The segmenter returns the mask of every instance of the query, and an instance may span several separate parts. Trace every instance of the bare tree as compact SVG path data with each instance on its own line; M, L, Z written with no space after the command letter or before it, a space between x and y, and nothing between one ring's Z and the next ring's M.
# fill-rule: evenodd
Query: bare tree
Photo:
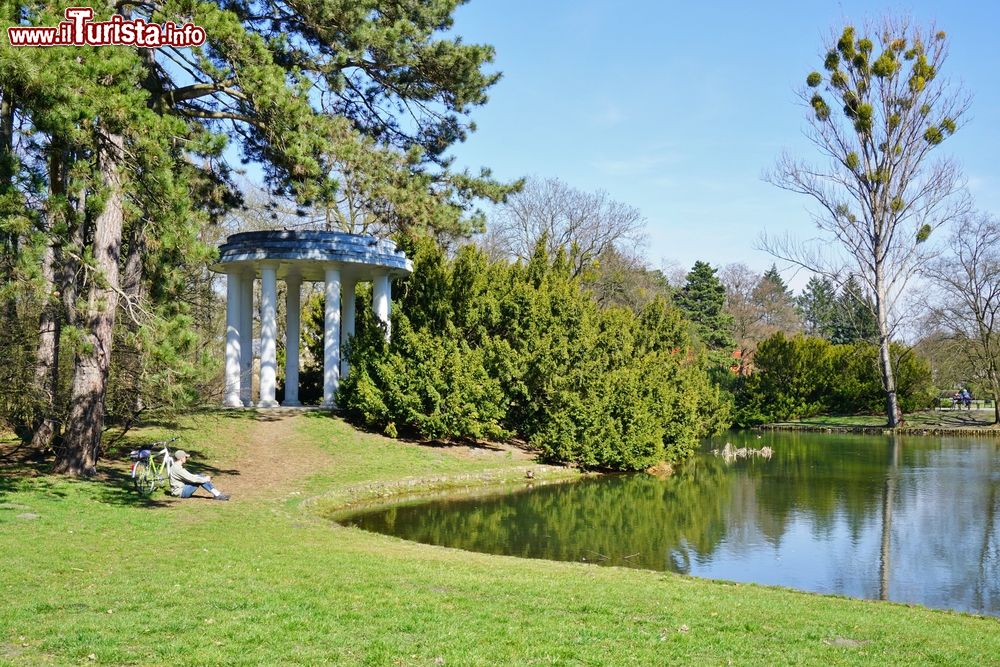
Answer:
M667 277L661 270L648 268L644 258L636 253L624 251L612 246L600 254L594 263L594 268L584 273L584 284L590 291L596 302L603 307L617 306L630 308L637 312L649 303L659 297L667 298L671 292L671 287Z
M603 191L588 193L573 188L557 179L529 179L522 191L510 196L505 203L498 205L490 219L487 233L479 240L489 255L529 259L538 240L546 235L548 252L553 255L560 247L570 253L575 273L579 274L585 267L610 248L616 247L627 253L643 240L644 219L638 209L612 199Z
M812 217L821 235L809 243L763 238L762 245L769 252L841 282L840 277L855 273L872 297L872 310L878 325L879 361L889 427L896 427L901 420L889 344L898 323L897 307L908 282L933 254L924 242L934 230L969 209L958 167L948 160L932 160L932 151L958 128L970 99L940 75L947 56L946 35L932 28L927 32L889 18L865 28L866 36L858 36L851 25L830 39L824 61L825 75L815 71L808 75L801 98L810 108L807 136L826 160L823 164L811 165L784 155L766 178L779 187L811 197L819 206Z
M798 333L802 327L801 319L796 310L793 297L779 273L776 266L772 265L760 278L752 293L753 301L763 314L764 322L771 328L772 332L781 331L790 334Z
M976 214L963 219L949 237L949 254L938 259L927 266L926 275L937 288L937 294L930 308L932 322L948 333L950 339L958 342L972 370L989 386L994 398L994 419L1000 424L1000 405L996 402L1000 397L1000 221L986 214Z
M927 303L924 304L925 313L921 320L922 329L926 332L915 342L912 349L915 354L929 362L931 369L933 386L943 389L954 389L976 375L969 365L965 346L958 342L950 332L939 326L933 313L927 311Z
M733 319L733 333L740 357L738 371L740 375L748 375L753 355L759 343L780 331L792 335L801 329L801 323L783 283L776 282L777 271L773 267L768 273L762 274L755 272L742 262L725 266L720 273L720 279L726 289L726 309Z
M761 279L761 275L751 270L746 264L736 263L725 266L721 272L720 278L726 289L726 308L733 319L733 332L739 355L738 375L748 375L750 368L750 360L759 342L767 337L765 330L764 313L755 305L754 292Z

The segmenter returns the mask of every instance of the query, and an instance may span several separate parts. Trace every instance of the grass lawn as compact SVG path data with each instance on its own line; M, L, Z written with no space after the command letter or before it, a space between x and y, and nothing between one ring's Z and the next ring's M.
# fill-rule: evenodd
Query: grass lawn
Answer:
M535 465L513 450L410 444L356 432L339 420L315 413L281 419L250 413L218 413L182 419L180 443L233 499L227 503L195 498L184 502L161 495L143 503L129 490L125 463L107 466L104 480L75 481L43 475L29 464L0 466L0 664L231 665L365 664L370 665L841 664L996 664L1000 653L1000 620L899 605L799 593L780 589L706 581L671 574L485 555L416 544L332 524L317 516L317 509L364 501L393 492L449 485L475 485L481 476L520 485L530 465L538 482L573 473ZM137 437L163 436L164 428L149 428Z
M992 408L968 410L961 409L931 410L907 414L904 418L905 427L913 429L961 430L972 429L986 430L995 428L994 419L994 412ZM795 426L841 428L870 427L883 427L887 418L883 415L858 415L856 416L818 416L774 424L776 426Z

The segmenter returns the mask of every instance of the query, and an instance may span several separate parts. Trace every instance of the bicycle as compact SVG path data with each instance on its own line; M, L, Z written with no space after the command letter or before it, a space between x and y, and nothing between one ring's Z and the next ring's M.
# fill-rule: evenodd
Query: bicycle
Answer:
M168 440L154 442L147 446L129 453L133 462L131 473L132 480L137 492L143 496L149 496L169 478L170 466L174 461L167 446L179 439L175 437ZM162 456L162 462L157 466L156 456ZM154 453L153 449L162 446L159 452Z

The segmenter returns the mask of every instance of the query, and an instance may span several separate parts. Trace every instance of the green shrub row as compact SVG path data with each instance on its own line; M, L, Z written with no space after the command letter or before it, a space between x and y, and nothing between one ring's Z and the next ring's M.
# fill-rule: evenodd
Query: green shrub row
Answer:
M789 338L780 332L759 344L753 358L753 372L738 382L735 391L735 421L737 426L749 426L764 423L809 417L821 414L845 415L854 414L876 414L885 410L885 396L878 366L878 346L863 342L839 346L821 338L798 335ZM897 393L902 411L909 412L928 407L933 403L935 395L931 382L931 371L928 362L904 345L892 343L891 356L896 375Z
M693 351L686 323L676 309L660 299L637 311L625 308L599 308L583 288L563 253L550 259L541 243L529 263L491 261L476 247L466 246L449 259L436 244L425 242L412 249L416 269L411 277L396 286L390 343L367 308L357 308L356 334L349 345L351 372L341 386L337 401L352 419L391 435L410 433L426 438L451 439L521 438L540 450L546 459L597 468L639 470L662 461L677 462L691 455L700 437L730 425L730 403L709 381L701 358Z

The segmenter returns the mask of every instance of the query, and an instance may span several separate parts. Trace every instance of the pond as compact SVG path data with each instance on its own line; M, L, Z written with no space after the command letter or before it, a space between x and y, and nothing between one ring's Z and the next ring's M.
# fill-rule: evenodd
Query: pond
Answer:
M471 497L455 497L384 507L352 516L342 523L425 543L490 553L671 571L700 577L783 586L808 591L919 604L1000 616L1000 540L999 536L1000 446L991 439L791 433L737 433L705 442L700 453L673 476L663 479L644 474L603 476L565 484L535 486L519 492ZM727 442L737 448L765 449L764 456L737 458L720 455Z

